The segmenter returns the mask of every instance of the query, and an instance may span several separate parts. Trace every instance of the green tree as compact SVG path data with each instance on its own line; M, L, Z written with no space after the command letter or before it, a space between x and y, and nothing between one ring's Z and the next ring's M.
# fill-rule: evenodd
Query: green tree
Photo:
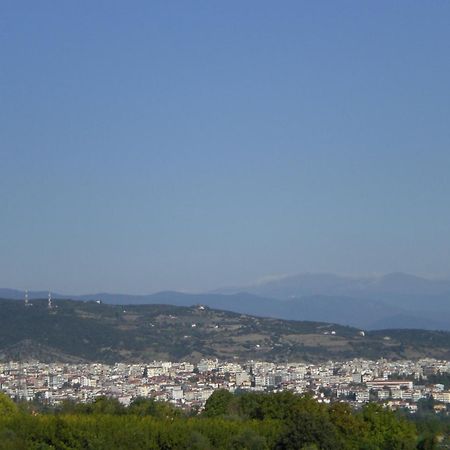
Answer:
M0 393L0 416L2 416L14 414L18 412L18 409L16 404L6 395L2 393Z
M233 449L240 450L268 450L268 446L265 438L252 429L246 429L232 439L232 445Z
M331 422L326 415L308 411L304 409L297 409L286 421L286 428L277 445L277 449L282 450L297 450L307 446L316 445L321 449L326 450L337 450L344 448L340 439L336 428Z
M193 431L190 436L188 441L187 446L190 450L212 450L213 448L210 441L206 436L201 433L197 431Z
M128 414L140 416L151 416L156 418L165 419L170 419L182 416L181 410L167 402L160 402L153 399L143 398L137 398L130 404L127 410Z
M230 414L232 404L235 398L233 394L228 391L224 389L220 389L215 391L208 399L205 405L204 416L209 417L216 417L225 415Z
M368 447L384 450L407 450L416 448L417 438L417 432L414 424L408 422L404 419L398 417L392 412L377 404L371 403L364 407L362 413L362 417L368 428L369 433L368 438L368 444L377 445L377 447Z

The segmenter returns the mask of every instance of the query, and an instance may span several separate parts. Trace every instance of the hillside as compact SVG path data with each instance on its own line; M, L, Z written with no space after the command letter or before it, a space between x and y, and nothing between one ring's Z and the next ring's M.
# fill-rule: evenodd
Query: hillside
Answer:
M359 329L326 323L290 321L257 317L196 306L184 307L165 305L148 305L120 306L78 301L58 300L54 309L48 310L45 300L33 300L33 306L26 307L23 303L12 300L0 300L0 359L39 359L45 361L101 361L110 363L120 361L140 361L158 359L182 360L187 359L195 361L203 357L215 357L223 359L260 359L276 361L311 361L360 357L415 358L425 356L450 359L450 333L442 332L399 330L368 332L363 337Z
M117 305L126 305L163 304L185 306L201 303L215 309L234 311L239 313L291 320L330 322L371 330L390 328L416 328L432 330L450 330L450 281L430 279L399 273L394 273L382 276L362 277L346 277L329 274L304 274L274 278L251 285L225 289L207 293L183 293L169 291L146 295L135 295L111 293L99 293L77 296L53 293L53 298L80 300L100 300L105 303ZM0 298L6 298L23 300L25 292L11 289L0 289ZM28 296L32 299L47 297L47 292L31 291Z

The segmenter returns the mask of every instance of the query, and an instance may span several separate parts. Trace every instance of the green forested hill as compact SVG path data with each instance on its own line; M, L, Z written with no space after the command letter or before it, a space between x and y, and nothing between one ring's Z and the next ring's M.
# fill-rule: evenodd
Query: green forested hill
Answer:
M11 300L0 300L0 358L4 360L17 359L38 359L44 361L101 361L111 363L119 361L138 361L160 359L196 361L202 357L216 357L222 359L262 359L276 361L311 361L360 357L414 358L425 357L450 358L450 333L415 330L396 330L369 332L362 336L359 329L324 323L292 321L256 317L195 306L185 307L162 305L119 306L59 299L52 310L48 310L46 300L34 300L32 306L26 307L23 303Z

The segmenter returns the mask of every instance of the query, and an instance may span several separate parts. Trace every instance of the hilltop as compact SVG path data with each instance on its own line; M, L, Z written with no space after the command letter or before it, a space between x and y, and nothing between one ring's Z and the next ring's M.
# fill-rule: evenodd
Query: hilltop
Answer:
M195 293L185 293L169 291L140 295L109 293L97 293L85 295L70 295L53 293L53 298L80 300L100 300L105 303L116 305L130 305L161 304L183 306L189 306L200 303L215 309L234 311L238 313L291 320L330 322L371 330L391 328L441 330L450 331L450 280L429 279L401 273L393 273L381 276L359 277L340 276L331 274L303 274L288 276L272 277L250 285L220 289L213 292ZM11 289L0 289L0 298L23 300L25 292ZM28 296L32 299L46 298L47 292L31 291Z
M121 361L146 361L155 359L186 360L196 361L203 357L214 357L230 360L263 359L273 361L315 361L359 357L416 358L423 357L450 358L450 333L446 332L415 330L394 330L363 332L356 328L321 322L293 321L259 317L219 310L197 305L186 307L167 305L108 305L92 301L58 300L54 309L48 310L45 300L33 300L33 306L26 307L23 303L12 300L0 300L0 359L39 359L43 361L100 361L109 363Z

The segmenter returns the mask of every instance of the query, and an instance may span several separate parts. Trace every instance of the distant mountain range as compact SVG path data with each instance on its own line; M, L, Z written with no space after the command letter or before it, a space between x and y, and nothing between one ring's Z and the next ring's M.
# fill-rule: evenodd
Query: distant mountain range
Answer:
M221 289L214 292L227 293L232 293L244 291L258 295L280 299L286 299L314 295L338 296L381 299L381 297L397 295L428 296L450 294L450 280L430 279L403 273L393 273L379 276L357 277L343 276L332 274L318 274L307 273L295 275L287 275L269 278L267 281L263 281L242 287Z
M160 304L182 306L201 304L214 308L247 314L284 319L331 322L368 329L399 328L412 328L434 330L450 330L450 280L434 280L401 273L393 273L388 275L373 277L348 277L329 274L304 274L289 276L283 276L245 286L220 289L210 293L190 294L170 291L147 295L135 295L100 293L90 295L72 296L53 293L54 298L70 298L76 300L100 300L105 303L120 305L137 304ZM0 289L0 298L24 299L24 292L9 289ZM48 292L29 292L29 298L46 298Z
M39 360L45 362L79 362L96 361L108 363L121 362L143 362L162 359L175 361L184 360L196 361L204 357L226 360L308 361L343 360L359 357L375 359L380 357L413 359L424 357L450 359L450 333L441 331L407 330L389 330L364 332L356 328L321 322L284 320L245 315L201 306L184 307L167 305L108 305L90 301L57 300L52 310L47 307L47 301L43 300L32 300L32 307L13 300L0 300L0 360L5 361Z

